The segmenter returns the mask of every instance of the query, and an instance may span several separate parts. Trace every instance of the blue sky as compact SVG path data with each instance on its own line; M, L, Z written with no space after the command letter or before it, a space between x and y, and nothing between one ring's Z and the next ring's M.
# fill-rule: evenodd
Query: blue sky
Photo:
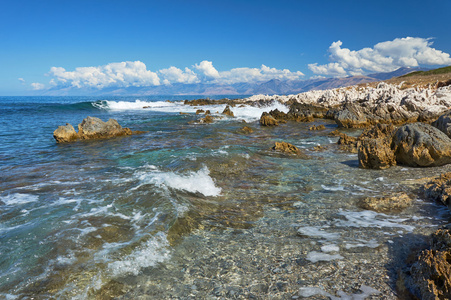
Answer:
M29 1L3 1L0 5L0 95L27 95L51 89L120 87L188 83L229 83L263 81L273 78L286 79L308 79L315 76L342 76L392 70L398 67L419 65L433 68L451 64L451 45L449 15L451 4L450 0L415 1L304 1L300 0L256 1L199 1L195 0L135 1L96 0L84 1Z

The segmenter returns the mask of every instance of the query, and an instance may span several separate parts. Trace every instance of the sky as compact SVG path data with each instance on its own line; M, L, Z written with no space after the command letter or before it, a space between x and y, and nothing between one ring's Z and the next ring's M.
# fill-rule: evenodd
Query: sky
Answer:
M451 0L416 1L362 1L244 0L203 1L197 0L128 1L108 0L64 0L15 0L0 2L0 95L37 95L47 91L115 88L204 83L226 84L268 81L272 79L299 80L321 77L339 77L392 71L400 67L422 67L434 68L451 65L451 24L449 20Z

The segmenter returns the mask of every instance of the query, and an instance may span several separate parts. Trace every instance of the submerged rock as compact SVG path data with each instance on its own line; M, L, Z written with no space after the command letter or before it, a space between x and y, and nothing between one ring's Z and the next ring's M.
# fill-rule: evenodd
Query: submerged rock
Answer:
M251 128L247 126L245 126L237 131L239 132L237 133L249 134L254 132L255 131Z
M136 131L132 132L129 128L123 128L115 119L109 119L106 123L99 118L87 116L78 126L78 133L76 132L72 125L68 124L65 126L60 126L54 131L53 135L55 139L58 143L70 142L78 140L101 139L110 138L120 136L143 133L142 131Z
M272 149L272 150L282 152L284 153L297 155L301 155L301 151L295 146L289 143L285 142L275 142L275 146Z
M406 165L416 167L420 167L439 166L451 163L451 139L438 129L430 125L422 123L415 123L402 126L395 133L393 138L392 147L394 149L397 162Z
M320 125L316 126L314 125L310 127L309 128L310 131L315 131L324 130L326 129L324 125Z
M413 200L405 193L401 192L391 196L385 197L368 197L362 199L356 204L361 208L378 212L387 213L394 212L398 212L410 206Z

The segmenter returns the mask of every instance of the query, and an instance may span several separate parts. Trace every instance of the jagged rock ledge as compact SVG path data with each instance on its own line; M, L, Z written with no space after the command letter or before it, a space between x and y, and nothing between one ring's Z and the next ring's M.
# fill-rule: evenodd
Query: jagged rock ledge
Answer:
M64 126L60 126L54 131L53 136L57 143L65 143L80 140L103 139L122 136L145 133L142 131L133 131L128 128L124 128L114 119L110 119L106 122L105 122L98 118L88 116L87 118L83 119L82 123L78 124L78 132L76 132L73 126L68 123Z
M401 89L401 85L396 86L382 82L376 88L355 86L329 90L311 91L295 95L279 96L257 95L241 100L246 103L258 103L276 101L290 105L290 111L285 118L296 121L311 121L315 118L326 118L335 120L339 127L352 128L364 128L379 123L392 123L396 125L417 122L431 122L437 119L439 115L451 108L451 85L436 87Z

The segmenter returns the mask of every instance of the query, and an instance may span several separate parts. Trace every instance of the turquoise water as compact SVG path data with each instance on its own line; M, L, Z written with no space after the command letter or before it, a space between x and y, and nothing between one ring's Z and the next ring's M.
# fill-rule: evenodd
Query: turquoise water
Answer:
M212 125L190 124L202 116L194 114L198 108L185 105L172 97L114 97L93 99L88 97L0 97L0 298L46 298L74 299L119 297L128 298L181 298L250 297L245 287L251 285L252 278L264 284L268 279L254 266L240 282L237 294L222 294L207 284L191 289L195 280L211 281L212 275L188 272L205 262L205 250L213 247L219 257L228 251L235 254L227 258L232 262L261 256L260 264L267 263L263 253L279 254L281 244L291 245L292 260L303 259L290 276L297 277L284 290L259 292L262 297L297 295L300 288L315 286L326 280L320 270L315 271L315 266L330 266L343 261L343 268L358 265L363 275L371 273L362 260L389 262L394 259L393 248L403 236L428 233L449 220L448 211L437 205L425 202L414 193L418 179L438 175L449 168L417 169L398 167L383 171L359 170L356 155L338 151L335 138L326 134L337 128L334 122L323 120L314 123L326 125L326 131L308 131L309 123L289 123L273 128L259 127L258 120L262 112L276 108L287 111L280 103L262 107L245 106L232 108L236 118L220 116L225 105L203 107L219 117ZM51 134L59 126L69 122L75 127L87 116L117 119L122 126L147 132L139 135L96 141L56 144ZM399 192L409 192L414 199L413 205L405 211L386 215L360 209L356 205L358 198ZM287 141L301 148L310 158L302 159L273 152L274 141ZM358 283L374 287L389 298L395 294L391 280L374 283L367 278ZM330 285L320 284L329 294L347 288L345 279L329 279ZM247 247L260 253L239 254L240 247L248 243ZM254 133L244 134L239 131L245 124L253 129ZM313 277L301 281L307 267ZM390 273L390 268L383 264L377 270ZM317 145L326 147L325 151L314 151ZM363 258L354 249L365 249ZM217 285L232 285L217 279ZM358 135L359 131L347 130L348 134ZM227 264L217 266L230 272Z

